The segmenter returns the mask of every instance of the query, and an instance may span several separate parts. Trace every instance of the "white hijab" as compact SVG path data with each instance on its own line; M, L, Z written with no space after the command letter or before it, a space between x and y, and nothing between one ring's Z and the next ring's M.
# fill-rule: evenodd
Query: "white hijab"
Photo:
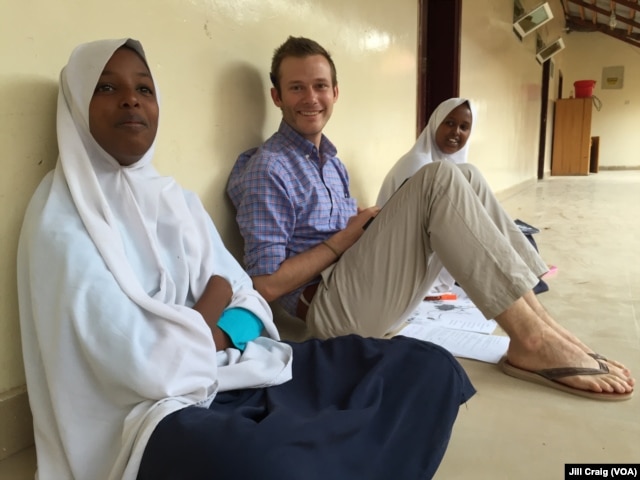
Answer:
M161 176L151 164L154 146L136 163L124 168L96 143L89 130L89 106L99 75L115 51L126 44L146 60L141 44L131 39L97 41L76 47L61 75L57 119L59 158L56 168L43 179L28 207L21 234L18 255L18 289L25 369L34 422L39 478L134 479L148 438L159 421L171 412L190 405L209 406L217 391L279 384L291 378L291 348L264 336L250 343L243 354L233 348L217 354L210 330L199 313L190 308L203 292L211 275L221 275L232 285L233 295L230 306L246 308L261 318L268 336L279 339L268 304L252 287L251 280L225 248L216 229L197 197L181 188L172 178Z
M382 207L405 180L417 172L423 166L434 161L451 161L455 163L463 163L467 162L469 142L465 144L463 148L453 154L446 154L438 148L435 138L437 129L440 125L454 109L465 103L469 104L474 124L476 119L476 112L473 103L467 98L451 98L441 103L430 116L428 123L421 133L413 147L397 161L385 177L376 202L378 206Z

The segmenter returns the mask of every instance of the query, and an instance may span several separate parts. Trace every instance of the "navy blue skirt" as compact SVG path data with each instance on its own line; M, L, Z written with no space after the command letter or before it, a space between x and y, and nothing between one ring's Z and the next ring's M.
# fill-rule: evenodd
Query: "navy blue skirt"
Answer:
M476 391L458 362L445 350L430 343L404 337L382 340L350 335L326 340L311 340L301 343L290 343L293 349L293 380L279 386L226 392L217 395L210 408L187 407L164 418L155 429L146 447L138 475L139 480L408 480L431 478L442 460L460 404L469 399Z

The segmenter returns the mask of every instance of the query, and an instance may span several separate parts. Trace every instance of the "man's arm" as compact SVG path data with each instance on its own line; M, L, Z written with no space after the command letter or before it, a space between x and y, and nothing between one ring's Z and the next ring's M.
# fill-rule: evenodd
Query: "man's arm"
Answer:
M379 207L372 207L358 211L357 215L351 217L345 229L336 233L323 242L308 250L285 260L273 274L252 276L254 287L267 301L271 302L292 291L306 284L320 275L323 270L338 260L341 255L357 241L364 232L364 225L380 211Z
M233 295L232 287L227 280L222 277L216 275L211 277L201 297L192 308L201 314L212 332L217 352L233 346L227 334L217 326L220 317L225 309L229 304Z

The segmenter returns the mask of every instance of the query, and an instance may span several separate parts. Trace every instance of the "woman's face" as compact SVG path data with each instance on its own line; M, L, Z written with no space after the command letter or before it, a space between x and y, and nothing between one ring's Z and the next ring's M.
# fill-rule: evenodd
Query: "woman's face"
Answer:
M89 106L89 124L91 134L102 148L124 166L132 165L139 160L149 149L153 143L157 132L159 112L154 83L149 70L139 54L130 48L122 47L115 52L106 65L98 81Z
M471 132L472 124L472 117L471 110L466 102L452 110L438 127L435 136L436 145L444 154L452 154L463 148L466 143Z

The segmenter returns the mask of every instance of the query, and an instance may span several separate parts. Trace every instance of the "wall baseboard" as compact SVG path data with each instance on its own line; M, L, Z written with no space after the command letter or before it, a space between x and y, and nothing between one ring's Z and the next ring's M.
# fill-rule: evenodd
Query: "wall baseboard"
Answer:
M615 171L624 170L640 170L640 165L636 166L603 166L601 165L597 168L600 170L617 170Z
M0 461L17 452L34 444L33 421L27 394L26 386L22 386L0 394Z
M531 178L533 179L526 180L517 184L502 190L494 192L495 195L499 202L504 202L509 198L536 184L539 181L535 178Z

